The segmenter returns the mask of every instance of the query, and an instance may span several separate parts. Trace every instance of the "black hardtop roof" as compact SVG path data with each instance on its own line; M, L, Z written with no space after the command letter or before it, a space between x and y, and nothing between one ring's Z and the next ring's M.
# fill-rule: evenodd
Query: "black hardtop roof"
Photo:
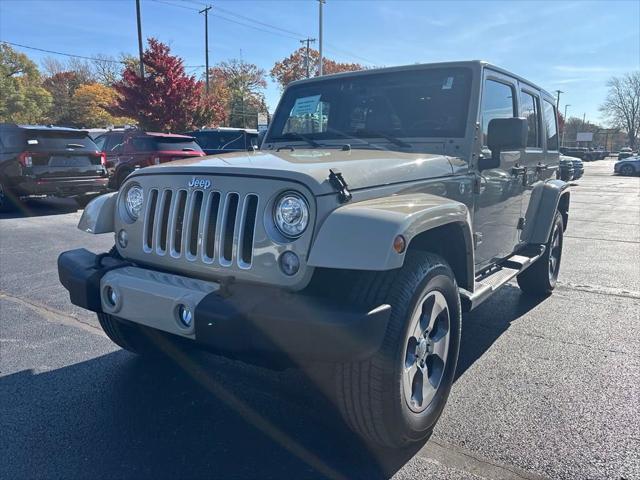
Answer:
M434 68L438 68L447 67L451 68L456 67L487 68L511 76L535 89L539 90L546 95L553 98L551 94L534 83L512 72L482 60L467 60L461 61L426 63L419 63L408 65L389 67L377 68L326 75L299 80L290 83L289 86L292 86L317 81L321 81L344 77L364 75L379 73L387 73Z

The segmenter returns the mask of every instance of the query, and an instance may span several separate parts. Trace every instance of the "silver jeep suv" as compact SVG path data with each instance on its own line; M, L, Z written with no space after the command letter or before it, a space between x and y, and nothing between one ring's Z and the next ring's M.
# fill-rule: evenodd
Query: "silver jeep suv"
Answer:
M116 246L110 252L97 256L83 249L66 252L59 257L59 275L74 304L96 312L107 335L120 346L136 353L152 355L172 350L169 345L198 346L248 362L272 366L323 364L332 370L335 399L348 423L367 440L396 448L428 437L443 410L454 378L460 343L462 311L473 309L514 277L527 294L548 295L556 285L569 206L568 185L555 177L559 161L556 109L553 97L530 82L482 61L407 66L341 74L291 83L284 93L260 150L178 161L134 171L117 193L101 196L87 206L78 228L94 234L114 233Z

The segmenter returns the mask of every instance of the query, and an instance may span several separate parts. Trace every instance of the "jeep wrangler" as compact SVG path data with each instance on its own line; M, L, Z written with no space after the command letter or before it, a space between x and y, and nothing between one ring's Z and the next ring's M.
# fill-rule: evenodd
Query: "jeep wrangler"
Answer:
M286 87L260 150L177 161L134 171L119 191L98 197L87 206L78 227L93 234L114 233L115 248L99 256L82 249L62 253L58 261L59 277L74 304L95 312L106 334L118 345L137 354L162 354L172 342L202 347L236 359L270 366L324 364L333 372L334 399L349 425L368 441L397 448L427 438L443 410L453 382L460 345L462 312L476 307L514 278L526 294L546 296L556 287L569 208L569 185L556 177L559 160L556 106L551 95L528 81L485 62L475 61L419 65L353 72L297 81Z

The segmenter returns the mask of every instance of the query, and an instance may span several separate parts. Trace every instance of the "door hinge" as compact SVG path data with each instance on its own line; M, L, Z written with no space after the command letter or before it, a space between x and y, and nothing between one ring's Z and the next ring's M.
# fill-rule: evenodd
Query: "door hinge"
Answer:
M476 232L473 234L474 248L475 249L477 249L478 246L481 245L482 241L482 233Z
M526 224L526 220L524 217L520 217L518 220L517 229L519 230L523 230Z

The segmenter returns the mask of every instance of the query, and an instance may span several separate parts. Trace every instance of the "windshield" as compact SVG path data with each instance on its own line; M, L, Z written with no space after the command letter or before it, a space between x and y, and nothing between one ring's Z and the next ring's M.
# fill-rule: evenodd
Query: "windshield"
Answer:
M267 142L306 140L344 140L350 138L377 138L394 143L393 139L404 137L464 137L467 117L472 71L466 68L441 68L381 73L338 78L293 86L286 90L274 120Z

